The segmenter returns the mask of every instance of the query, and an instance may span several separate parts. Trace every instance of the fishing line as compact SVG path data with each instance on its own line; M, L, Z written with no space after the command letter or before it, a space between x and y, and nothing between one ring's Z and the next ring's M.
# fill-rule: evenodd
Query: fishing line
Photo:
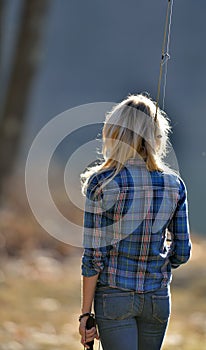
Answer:
M172 20L173 9L173 5L174 1L172 0L168 0L168 1L165 24L164 35L162 47L162 54L160 64L160 71L159 76L157 94L156 103L156 107L155 122L157 119L157 114L159 105L162 82L163 68L164 66L165 68L164 76L163 89L163 110L165 106L166 87L167 81L168 60L170 59L169 49L170 47L171 30Z

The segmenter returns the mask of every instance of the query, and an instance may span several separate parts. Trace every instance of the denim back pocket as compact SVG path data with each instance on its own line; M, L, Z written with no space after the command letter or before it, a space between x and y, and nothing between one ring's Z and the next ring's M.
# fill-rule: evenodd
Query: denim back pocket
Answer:
M152 308L153 316L153 317L161 323L165 323L167 322L170 315L170 297L169 295L165 296L161 296L153 295L152 298L152 304L153 310Z
M134 301L134 293L132 292L121 292L119 293L103 294L103 313L105 318L110 319L117 320L121 320L127 318L132 315L133 311Z

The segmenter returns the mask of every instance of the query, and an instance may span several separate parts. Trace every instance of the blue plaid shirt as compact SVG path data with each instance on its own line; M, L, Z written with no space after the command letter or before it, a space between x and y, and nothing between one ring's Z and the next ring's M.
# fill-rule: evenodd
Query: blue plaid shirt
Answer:
M149 172L143 161L137 158L131 158L126 163L123 169L101 190L100 186L112 175L112 169L103 171L95 174L90 178L86 196L84 219L84 251L82 259L82 275L89 277L99 273L98 285L107 286L144 293L169 285L172 279L171 268L176 268L187 262L190 256L191 244L189 230L186 188L180 177L170 173L155 171Z

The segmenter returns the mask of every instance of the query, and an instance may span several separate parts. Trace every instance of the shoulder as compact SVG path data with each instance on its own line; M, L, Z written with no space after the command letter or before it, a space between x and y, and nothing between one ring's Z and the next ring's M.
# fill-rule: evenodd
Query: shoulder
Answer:
M91 175L89 179L88 180L87 187L87 191L86 196L90 199L94 199L97 195L97 194L101 192L101 187L104 182L105 181L111 176L113 171L111 170L101 170Z
M177 184L178 188L179 186L179 191L181 192L185 192L187 191L186 188L185 182L183 180L180 176L181 175L172 175L174 174L170 175L171 181L176 184Z
M185 183L181 176L178 174L171 173L167 173L164 175L166 178L168 183L171 188L176 189L175 193L176 192L177 192L179 200L185 200L187 197L187 188Z
M179 199L187 197L187 189L184 181L180 175L172 171L155 171L157 172L152 172L152 182L154 187L162 187L166 190L170 192L174 192L172 193Z
M179 188L183 190L184 188L186 191L186 186L181 176L177 173L176 173L173 171L167 170L169 171L164 171L161 173L164 179L172 185L172 184L179 187Z
M103 169L103 170L96 172L93 174L91 176L88 181L88 188L92 189L95 186L102 184L102 182L109 178L112 175L113 171L114 170L108 169Z

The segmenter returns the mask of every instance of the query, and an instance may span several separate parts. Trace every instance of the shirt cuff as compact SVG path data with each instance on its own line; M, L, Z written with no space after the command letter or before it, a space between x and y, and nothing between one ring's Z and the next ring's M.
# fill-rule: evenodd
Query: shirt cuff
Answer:
M101 272L104 268L104 260L103 256L97 257L90 256L85 253L82 258L82 275L86 277L90 277L95 275Z
M93 269L90 269L82 268L82 276L87 277L91 277L97 275L99 272Z

